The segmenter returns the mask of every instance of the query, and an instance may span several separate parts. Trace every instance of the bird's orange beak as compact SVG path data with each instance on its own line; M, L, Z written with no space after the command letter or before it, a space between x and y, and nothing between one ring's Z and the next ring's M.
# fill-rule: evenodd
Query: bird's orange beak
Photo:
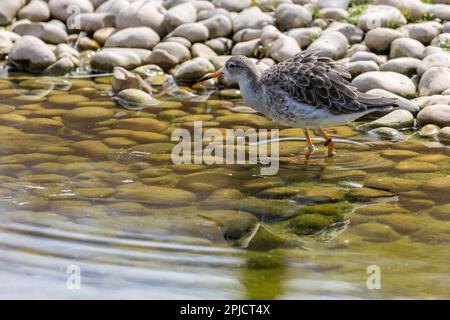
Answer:
M219 70L212 73L210 73L202 77L195 82L197 83L202 82L210 79L219 77L223 75L223 72Z

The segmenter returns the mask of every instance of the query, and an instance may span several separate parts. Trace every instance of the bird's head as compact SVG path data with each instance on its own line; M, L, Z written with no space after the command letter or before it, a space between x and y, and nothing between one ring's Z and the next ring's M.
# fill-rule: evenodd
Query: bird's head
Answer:
M201 78L197 82L204 81L213 78L219 77L223 75L232 79L239 83L252 79L258 74L258 70L254 63L248 58L244 56L238 55L239 56L234 56L227 60L227 61L222 68Z

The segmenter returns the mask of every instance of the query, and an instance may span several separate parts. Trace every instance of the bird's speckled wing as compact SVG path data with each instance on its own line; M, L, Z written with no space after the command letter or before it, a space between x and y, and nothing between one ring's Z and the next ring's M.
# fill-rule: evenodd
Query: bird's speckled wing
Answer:
M277 64L264 72L261 77L261 81L263 85L275 94L281 91L286 93L292 99L302 104L308 104L320 108L325 108L333 114L342 114L357 113L376 108L390 106L396 102L396 99L392 99L377 97L360 92L347 81L351 76L342 65L327 57L318 56L319 50L306 50L285 61Z

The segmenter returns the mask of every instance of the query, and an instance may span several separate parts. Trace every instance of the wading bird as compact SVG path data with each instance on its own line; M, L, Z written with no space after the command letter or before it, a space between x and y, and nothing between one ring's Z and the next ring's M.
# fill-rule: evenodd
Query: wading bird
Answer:
M224 75L233 79L238 83L243 99L248 105L277 122L285 126L303 128L306 140L307 160L311 155L315 148L311 140L308 130L315 130L325 141L329 156L334 155L334 144L332 139L320 128L328 126L344 124L351 122L373 111L389 109L396 105L397 99L380 97L360 92L346 80L352 78L341 64L327 57L320 56L320 50L307 50L275 65L261 73L257 67L249 58L242 56L232 56L221 69L205 76L196 82L199 82Z

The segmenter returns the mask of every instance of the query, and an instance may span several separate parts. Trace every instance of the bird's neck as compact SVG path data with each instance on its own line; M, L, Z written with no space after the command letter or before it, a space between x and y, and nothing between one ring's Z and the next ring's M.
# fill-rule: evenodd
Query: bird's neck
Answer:
M241 81L238 81L241 94L243 98L246 103L253 107L257 107L258 101L259 103L261 85L260 80L261 75L258 70L257 72L253 73Z

